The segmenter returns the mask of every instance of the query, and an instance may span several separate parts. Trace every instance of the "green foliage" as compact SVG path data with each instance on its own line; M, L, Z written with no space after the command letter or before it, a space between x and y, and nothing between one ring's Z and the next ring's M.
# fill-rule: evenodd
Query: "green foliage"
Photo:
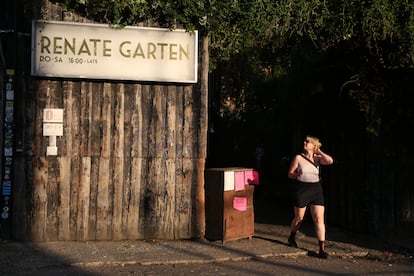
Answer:
M76 12L85 17L101 23L108 23L115 26L120 26L133 25L138 22L148 19L151 16L148 16L149 8L147 1L143 0L71 0L54 0L50 2L58 3L63 7Z
M406 0L391 1L387 0L342 0L334 1L312 0L307 1L299 0L285 0L277 2L277 8L275 36L282 38L273 45L275 49L303 47L307 40L311 40L315 48L322 52L334 50L339 53L351 56L347 64L346 64L353 74L342 90L350 95L365 117L367 132L378 138L384 123L382 117L385 106L392 104L392 92L388 86L386 79L387 70L405 69L414 68L414 2Z
M386 66L394 67L407 66L412 66L414 61L414 33L412 32L414 27L414 2L410 1L397 1L375 0L365 13L362 22L362 29L365 30L365 35L368 47L374 55L378 56L379 61Z
M54 0L66 7L98 22L119 26L143 24L147 26L153 25L171 28L181 27L191 31L197 29L203 35L209 36L210 59L211 69L222 62L227 62L235 58L246 57L250 67L242 66L238 70L253 73L252 78L262 77L268 80L287 74L292 67L292 55L299 49L309 49L309 40L314 49L322 53L339 48L343 55L352 54L359 63L352 69L358 80L358 86L344 86L365 115L371 133L378 134L381 124L379 108L380 98L386 98L384 83L369 80L363 76L375 74L382 69L414 68L414 1L410 0L279 0L96 0ZM247 78L244 88L248 88L252 81Z
M271 0L255 1L244 0L240 1L234 0L202 0L198 1L188 0L175 1L171 0L126 0L56 0L52 2L59 3L68 9L73 10L88 18L101 23L107 23L117 26L135 25L144 22L148 25L154 24L164 27L175 28L180 25L190 31L197 29L204 35L210 35L210 47L212 59L216 61L229 60L232 55L242 52L246 49L257 47L272 39L272 35L274 7Z
M210 35L211 58L215 61L229 60L232 56L254 49L259 51L270 46L275 54L281 49L288 49L306 40L311 40L315 47L323 51L345 42L356 48L364 47L386 67L412 66L414 62L414 2L410 0L398 0L394 1L384 0L339 0L335 1L323 0L198 0L54 0L64 6L98 22L109 23L116 26L135 25L142 22L153 22L165 27L175 28L177 26L182 26L190 31L197 29L205 35Z
M301 38L307 38L313 41L315 47L324 50L335 47L344 42L349 42L350 47L367 49L372 55L377 57L379 62L388 67L412 66L414 62L414 20L414 2L406 0L392 1L387 0L355 1L344 0L332 1L312 0L308 1L300 0L283 0L277 2L275 35L282 38L282 44L289 38L295 37L294 41L299 42Z
M345 83L342 89L348 91L349 95L353 98L362 114L364 115L366 124L366 132L375 136L379 136L382 124L382 116L384 112L385 105L389 104L390 99L389 90L385 81L380 75L379 73L375 74L367 74L367 72L361 72L361 73L352 77L349 81Z

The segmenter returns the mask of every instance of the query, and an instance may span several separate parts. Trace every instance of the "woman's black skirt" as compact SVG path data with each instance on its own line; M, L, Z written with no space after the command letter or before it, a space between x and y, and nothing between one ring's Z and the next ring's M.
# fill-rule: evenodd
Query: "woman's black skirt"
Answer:
M322 186L320 182L314 183L307 183L298 181L294 181L293 186L292 197L294 206L301 208L305 207L309 205L320 205L324 206L324 199L323 190Z

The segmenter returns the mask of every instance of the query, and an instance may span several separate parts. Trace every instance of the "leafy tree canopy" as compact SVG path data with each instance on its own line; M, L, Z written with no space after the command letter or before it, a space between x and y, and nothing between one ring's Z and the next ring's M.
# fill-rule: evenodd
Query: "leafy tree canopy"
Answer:
M381 105L390 93L384 80L384 70L395 69L414 68L414 1L409 0L234 0L50 0L97 22L106 23L119 27L127 25L138 25L185 28L189 31L197 29L204 36L209 36L210 59L211 69L221 62L232 60L236 57L243 57L248 59L249 66L255 68L247 70L244 65L240 69L264 75L266 79L275 78L288 72L294 64L292 57L296 49L309 53L306 49L311 45L313 51L323 52L337 51L343 56L350 54L356 62L352 75L343 88L356 102L366 118L369 132L378 135L381 124Z
M381 64L394 67L405 66L412 66L414 62L414 2L410 0L339 0L335 1L321 0L203 0L196 1L192 0L54 0L68 8L96 21L121 26L138 24L144 22L153 22L168 27L182 26L189 30L196 29L210 36L211 59L218 61L228 59L233 55L238 54L250 49L259 49L265 46L275 50L288 46L296 45L302 41L310 39L317 49L325 50L345 42L355 48L362 47L378 59Z

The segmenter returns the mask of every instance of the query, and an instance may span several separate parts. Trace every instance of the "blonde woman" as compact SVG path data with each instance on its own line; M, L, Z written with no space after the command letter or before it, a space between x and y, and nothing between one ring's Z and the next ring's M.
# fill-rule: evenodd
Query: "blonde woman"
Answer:
M304 218L307 207L309 207L315 227L316 235L319 241L319 250L318 257L327 259L328 255L325 249L325 224L324 220L325 206L324 197L319 172L319 165L329 165L333 163L333 158L320 150L321 144L318 138L307 135L303 143L303 153L296 155L292 161L288 173L288 178L295 179L293 193L294 213L294 217L291 223L291 232L288 240L289 246L297 247L296 239L296 234Z

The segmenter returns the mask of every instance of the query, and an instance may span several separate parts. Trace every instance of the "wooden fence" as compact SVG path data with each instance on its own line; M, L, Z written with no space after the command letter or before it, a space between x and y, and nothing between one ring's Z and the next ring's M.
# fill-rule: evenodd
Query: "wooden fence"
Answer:
M24 109L24 114L17 114L16 120L24 121L24 155L15 159L22 171L16 171L14 189L22 192L14 198L14 238L38 241L71 240L111 240L156 238L161 239L177 239L198 237L203 234L204 228L203 206L204 202L204 167L206 155L207 115L207 78L200 73L198 84L193 85L79 80L32 78L23 74L20 79L21 98L15 101L20 109ZM41 134L44 108L64 108L63 136L57 138L58 156L46 156L46 149L49 144L49 139ZM84 22L83 19L47 1L42 1L42 19ZM206 51L202 44L200 52ZM207 64L204 60L199 68ZM200 59L206 58L200 53Z

